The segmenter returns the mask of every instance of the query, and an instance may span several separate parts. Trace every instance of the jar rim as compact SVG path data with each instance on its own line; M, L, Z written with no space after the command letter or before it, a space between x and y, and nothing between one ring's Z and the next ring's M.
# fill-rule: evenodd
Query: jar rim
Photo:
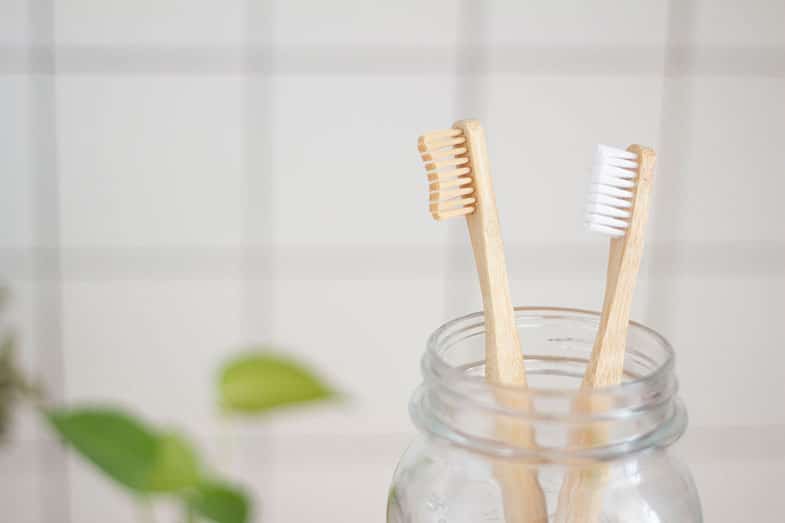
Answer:
M480 376L468 375L463 369L451 365L442 355L442 344L448 336L479 328L484 329L484 312L475 312L451 320L441 325L429 336L424 354L421 361L421 368L425 378L429 378L459 386L462 385L490 387L496 391L527 397L585 397L588 391L572 388L540 388L524 385L516 385L489 383ZM673 372L675 365L675 352L669 341L662 335L653 329L635 321L629 321L630 329L646 335L654 341L663 352L665 356L651 372L622 382L618 384L590 390L591 397L609 397L624 396L662 380ZM573 319L599 324L601 312L586 309L548 306L518 306L514 308L516 319ZM524 360L530 357L524 354Z
M566 387L546 388L529 385L504 385L487 382L479 371L484 361L473 359L483 353L482 346L467 344L474 353L457 350L456 359L474 354L468 363L452 364L445 356L453 349L485 332L483 313L472 313L445 323L431 335L421 362L424 380L410 401L410 413L414 422L421 430L465 448L505 458L548 462L604 460L656 446L667 446L682 436L687 424L686 410L677 395L678 382L675 376L675 353L669 342L654 330L636 322L630 322L626 361L630 359L626 382L601 388ZM580 327L577 334L545 338L547 342L593 346L587 332L595 332L600 320L599 312L573 308L551 307L515 307L516 328L534 330L564 323ZM534 447L491 429L498 420L520 427L530 427L537 433L562 434L550 445L539 443ZM606 439L587 445L573 445L568 437L575 430L595 430L591 427L604 427L609 431ZM546 354L527 354L526 363L561 361ZM571 365L584 365L589 361L585 353L566 358ZM576 367L568 376L577 380L581 377ZM553 376L550 371L539 375Z

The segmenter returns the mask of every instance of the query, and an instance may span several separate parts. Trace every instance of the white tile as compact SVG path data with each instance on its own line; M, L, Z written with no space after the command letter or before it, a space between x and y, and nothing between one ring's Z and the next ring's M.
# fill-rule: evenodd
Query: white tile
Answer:
M625 147L632 142L656 147L659 129L662 81L656 76L572 77L535 77L498 74L490 76L486 125L489 151L503 232L507 244L524 243L555 244L600 241L597 237L586 232L583 217L595 145L601 143Z
M3 512L3 520L16 523L42 523L41 505L42 501L41 482L41 474L40 451L33 443L16 443L3 447L0 453L0 506Z
M151 421L195 432L212 429L216 422L215 375L224 360L245 346L242 284L236 281L114 281L64 284L64 344L66 375L66 399L71 402L106 402L123 406Z
M4 0L0 5L0 45L22 46L29 43L30 25L29 19L28 2L25 0Z
M281 45L358 45L394 45L406 47L428 45L451 45L456 39L457 4L448 0L439 0L425 3L414 0L379 3L370 3L359 0L341 0L329 3L313 2L306 0L277 0L274 5L274 43Z
M68 0L54 3L55 15L56 41L61 44L80 45L234 45L242 43L245 36L245 3L238 0L221 1L211 0L196 3L185 0L145 0L117 3L108 3L97 0Z
M272 272L276 278L300 280L323 280L327 279L340 280L428 280L434 278L440 278L444 275L450 253L442 244L434 243L429 245L412 243L369 244L360 242L351 244L286 244L280 243L275 246L273 254Z
M519 304L525 298L525 305L572 308L596 311L602 310L605 285L604 271L598 273L596 278L589 279L556 278L529 280L512 280L511 285L511 293ZM646 313L648 293L650 284L649 280L639 279L633 297L631 320L646 323Z
M211 462L220 467L221 474L242 485L253 498L255 508L253 521L312 521L310 509L297 506L300 499L322 511L319 521L377 521L384 517L360 517L383 512L393 471L400 457L414 437L413 433L386 435L358 434L291 434L269 437L262 421L251 422L254 427L232 442L226 441L219 442L225 452L227 446L233 446L236 457L229 467L226 459ZM344 504L350 511L326 509L334 504ZM357 496L358 488L362 489L362 496Z
M515 306L536 307L556 307L600 311L602 308L605 284L605 270L603 265L602 271L597 271L596 278L577 278L569 274L564 277L560 277L549 274L540 277L514 278L510 279L510 294ZM482 306L480 291L475 277L450 280L450 293L453 298L448 300L447 312L450 317L456 317L481 310ZM641 277L638 282L633 297L631 320L649 326L648 301L652 281Z
M661 168L658 172L656 196L677 198L673 204L660 199L655 203L657 211L675 215L661 217L672 222L666 229L655 228L658 240L702 241L781 241L785 236L785 208L781 204L781 195L785 190L785 179L780 175L785 169L785 158L775 152L785 148L785 80L775 78L699 76L669 83L669 88L687 96L686 114L680 118L674 118L677 128L664 130L675 134L670 139L673 149L663 151Z
M338 465L286 464L275 468L276 478L276 486L267 500L263 502L262 521L272 523L319 521L325 523L384 521L390 483L392 475L392 468L373 464L348 462Z
M0 76L0 143L0 170L3 188L0 192L0 248L19 248L29 247L33 245L32 188L31 158L32 154L29 90L32 82L24 76Z
M705 521L715 523L737 523L745 521L776 521L785 511L785 499L778 494L778 486L785 471L785 460L774 461L743 462L696 465L692 469L701 498Z
M740 462L773 461L785 460L785 425L768 424L762 425L717 425L701 426L691 422L684 436L678 443L675 450L689 462L694 465L709 464L715 464L721 462Z
M104 476L91 464L71 453L68 460L69 490L70 520L82 523L97 523L109 521L120 523L132 523L140 520L142 513L141 507L136 505L134 497L118 485Z
M274 341L284 349L308 362L348 397L343 404L318 406L279 415L273 422L273 434L326 433L350 433L379 434L408 431L411 427L407 410L409 398L420 381L419 363L428 337L444 320L442 313L443 287L441 281L369 280L279 280L273 292L275 298Z
M661 333L670 340L677 354L676 366L681 386L681 393L687 404L694 425L768 425L785 424L785 406L775 398L785 397L785 357L780 349L785 343L785 327L782 322L785 312L785 278L724 277L720 278L693 277L662 281L660 292L666 291L667 309L665 317L659 320Z
M57 85L57 121L60 185L61 238L64 246L100 246L123 247L182 245L192 246L237 245L244 241L246 195L243 153L243 86L241 79L210 77L114 77L88 76L60 78Z
M552 2L545 0L536 0L532 2L517 2L513 0L494 0L489 3L489 38L492 44L546 46L592 46L661 45L665 38L665 24L668 6L664 3L650 0L642 2L626 2L622 0L606 0L590 3L579 0Z
M548 277L535 279L510 279L510 294L515 306L536 307L560 307L596 310L600 309L602 305L604 282L599 278L592 280ZM460 288L463 297L457 300L460 306L460 310L454 310L452 316L460 316L481 310L482 306L480 291L476 278L457 280L451 280L450 285L454 288ZM458 309L454 303L452 307Z
M732 0L701 0L696 2L694 23L690 37L692 42L700 45L723 46L785 46L785 3L776 1L758 0L739 2Z
M417 136L425 131L451 126L453 79L445 75L415 76L347 76L278 76L273 81L273 164L274 238L281 243L362 243L368 245L390 243L432 243L440 241L446 233L445 227L433 221L427 211L427 185L425 172L416 149Z

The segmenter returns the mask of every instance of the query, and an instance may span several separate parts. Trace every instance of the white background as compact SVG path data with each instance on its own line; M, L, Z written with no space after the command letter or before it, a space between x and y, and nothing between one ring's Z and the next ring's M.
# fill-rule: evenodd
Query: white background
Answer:
M133 2L0 0L0 277L13 293L10 323L17 331L26 367L46 380L58 401L116 401L151 420L184 429L206 451L213 465L254 490L264 523L382 521L391 471L412 433L405 408L418 379L418 359L429 331L447 319L479 309L479 299L462 224L434 224L426 211L426 180L415 150L416 136L465 117L479 117L487 127L516 303L599 308L607 243L584 232L580 217L594 143L648 143L660 152L653 215L634 315L672 340L691 425L679 448L694 468L708 522L775 521L785 510L785 497L776 495L785 473L785 80L785 1L476 1L317 2L312 0L222 1L137 0ZM85 465L64 454L32 416L22 416L12 446L0 449L0 508L13 523L129 522L138 517L128 497ZM353 399L348 404L303 410L252 423L218 421L211 399L215 370L224 357L250 344L269 341L311 362Z

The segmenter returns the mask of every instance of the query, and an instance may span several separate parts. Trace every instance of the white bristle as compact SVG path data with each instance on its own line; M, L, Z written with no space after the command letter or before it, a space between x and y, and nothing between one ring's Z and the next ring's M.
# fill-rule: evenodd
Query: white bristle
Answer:
M633 193L630 189L634 188L638 165L636 154L625 150L598 144L595 156L592 172L592 182L589 193L589 199L586 211L586 225L591 230L615 237L622 237L629 224L628 220L631 215L631 210Z

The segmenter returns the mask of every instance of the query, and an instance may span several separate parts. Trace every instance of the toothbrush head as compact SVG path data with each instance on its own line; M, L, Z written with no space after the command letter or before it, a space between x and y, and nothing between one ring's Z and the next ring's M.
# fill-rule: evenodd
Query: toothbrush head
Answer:
M474 191L470 162L464 130L454 128L424 134L418 140L418 147L426 169L429 183L429 209L432 216L437 221L470 214L475 211L476 198L471 196Z
M586 212L586 225L588 229L608 235L615 238L624 236L630 224L634 199L634 189L638 173L639 157L635 152L598 144L592 170L592 180Z

